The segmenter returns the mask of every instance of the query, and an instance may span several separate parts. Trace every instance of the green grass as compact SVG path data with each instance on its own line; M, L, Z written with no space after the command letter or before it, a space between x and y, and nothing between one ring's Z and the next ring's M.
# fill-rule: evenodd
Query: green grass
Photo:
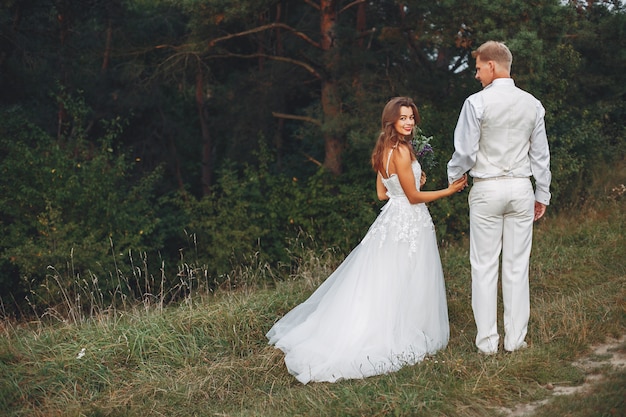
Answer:
M234 271L237 280L247 284L236 290L192 293L178 304L162 305L159 300L128 302L123 310L97 306L96 314L79 315L70 301L32 322L0 321L0 414L4 416L453 416L497 416L504 409L552 397L547 384L580 386L586 374L572 362L588 353L591 345L626 333L625 200L606 191L602 201L545 218L536 226L532 260L531 283L531 317L527 350L488 357L477 354L473 342L475 331L470 302L470 279L467 244L447 245L441 248L447 288L452 336L448 348L423 362L393 374L336 383L313 383L303 386L285 371L281 352L267 345L264 335L276 320L304 299L341 262L331 252L302 259L287 281L278 281L270 288L254 283L267 281L267 267ZM536 416L625 416L624 392L626 373L608 367L601 371L606 377L589 392L569 397L555 397L537 411Z

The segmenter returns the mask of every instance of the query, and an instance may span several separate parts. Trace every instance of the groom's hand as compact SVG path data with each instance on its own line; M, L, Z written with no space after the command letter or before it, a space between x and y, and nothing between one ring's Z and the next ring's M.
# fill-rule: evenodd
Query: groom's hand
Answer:
M545 213L546 209L546 205L536 201L534 207L534 221L536 221L540 219Z

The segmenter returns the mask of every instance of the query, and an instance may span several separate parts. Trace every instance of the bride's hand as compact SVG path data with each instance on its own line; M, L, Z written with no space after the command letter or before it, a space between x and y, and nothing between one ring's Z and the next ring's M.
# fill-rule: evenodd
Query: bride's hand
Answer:
M423 187L426 182L427 178L425 172L423 172L421 173L420 184L420 188Z
M461 192L467 185L467 174L464 174L461 178L450 184L449 185L448 189L452 191L453 191L453 193L457 192Z

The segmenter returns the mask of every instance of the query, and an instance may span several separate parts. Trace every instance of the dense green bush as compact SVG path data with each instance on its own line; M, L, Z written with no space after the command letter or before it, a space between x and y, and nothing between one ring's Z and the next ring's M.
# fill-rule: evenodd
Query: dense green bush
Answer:
M291 262L295 249L294 244L318 248L335 248L346 254L364 234L376 214L372 183L345 185L322 169L308 179L289 178L271 171L273 159L265 146L261 146L258 167L246 166L240 173L233 164L226 164L219 173L218 183L213 189L211 195L198 199L188 196L180 200L182 208L190 222L186 228L187 232L194 235L194 261L213 276L213 284L222 284L227 278L227 274L238 265L245 264L253 252L257 254L256 260L275 265Z
M132 252L144 260L143 279L155 281L155 276L163 275L167 292L180 282L177 274L185 266L202 271L209 286L231 283L229 273L238 266L254 261L276 266L297 261L298 248L333 249L345 255L361 240L382 204L375 198L373 174L369 169L356 176L335 177L320 169L308 178L289 177L274 171L274 158L261 137L257 163L240 169L233 163L224 163L217 175L218 180L210 195L198 199L189 193L158 196L159 173L138 177L130 160L110 147L111 140L122 127L118 120L103 127L104 136L92 140L81 127L80 115L86 107L80 101L75 103L77 116L71 134L58 141L28 122L18 107L5 111L7 123L2 126L0 144L5 155L0 166L2 226L0 241L3 262L0 277L3 292L19 299L30 291L41 297L45 293L45 304L54 304L53 297L62 297L48 287L39 291L51 274L70 283L85 276L98 277L106 298L116 291L146 291L133 284ZM559 129L551 136L555 199L555 207L571 204L582 193L581 177L599 163L607 163L621 153L621 141L611 146L611 140L603 136L601 126L591 116L582 123ZM467 207L466 194L433 202L429 207L441 239L451 242L467 234ZM429 175L428 189L445 187L445 166L449 154L437 152L438 163ZM368 164L362 151L359 162ZM127 284L120 290L120 275Z
M143 251L162 248L157 208L155 204L155 185L159 177L158 172L137 178L133 174L135 162L111 147L112 138L122 129L121 120L113 120L102 126L103 136L91 140L84 126L87 109L80 99L67 101L63 104L74 117L60 139L54 138L28 121L22 108L4 109L0 131L0 148L3 154L0 164L0 249L3 263L0 273L0 285L3 294L12 293L17 299L30 289L37 294L51 266L61 272L64 277L71 279L85 275L88 270L104 278L118 273L117 261L130 250ZM117 284L116 280L102 279L102 288L109 292Z

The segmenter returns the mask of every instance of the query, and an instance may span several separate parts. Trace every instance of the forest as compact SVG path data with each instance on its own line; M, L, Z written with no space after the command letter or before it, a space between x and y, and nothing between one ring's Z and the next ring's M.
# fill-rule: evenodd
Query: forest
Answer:
M0 4L0 296L3 315L24 316L63 299L68 293L51 291L51 279L95 283L103 299L123 292L137 296L158 292L174 300L186 289L178 284L237 287L229 272L247 265L275 267L285 276L269 275L268 280L285 279L302 250L348 252L358 243L383 204L377 200L369 158L380 127L380 114L386 101L393 96L410 96L416 101L422 118L421 131L432 140L437 164L428 171L427 189L441 188L446 182L446 164L453 152L453 132L463 100L481 87L474 77L472 50L488 39L506 42L514 56L512 75L517 85L539 98L545 107L553 179L551 213L578 206L588 198L590 179L598 166L609 166L624 158L626 130L626 7L622 1L480 0L3 0ZM429 204L441 244L464 240L468 227L466 194Z

